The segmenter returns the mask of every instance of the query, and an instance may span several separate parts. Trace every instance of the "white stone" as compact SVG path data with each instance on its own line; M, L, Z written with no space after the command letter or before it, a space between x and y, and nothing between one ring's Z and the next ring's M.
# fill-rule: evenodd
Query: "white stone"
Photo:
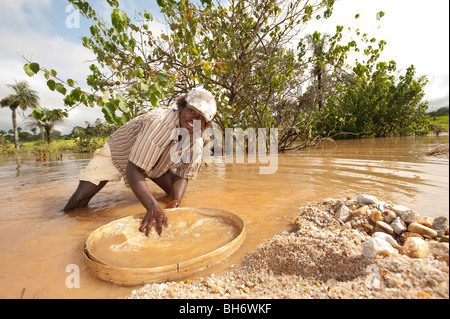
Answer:
M388 242L383 239L379 237L374 237L376 238L371 238L366 241L362 244L362 255L368 259L372 259L376 257L377 255L382 254L388 252L386 253L392 254L396 252L396 251Z
M394 248L399 245L398 244L396 240L390 235L386 233L382 232L375 232L372 236L372 238L381 238L387 242Z
M385 222L381 221L377 221L376 224L377 227L381 230L386 232L390 234L393 234L394 232L393 228L388 224Z
M364 205L376 204L378 203L378 199L374 196L365 194L360 194L362 195L358 195L357 200L357 204L366 204Z
M336 218L344 222L351 216L351 213L349 209L346 205L341 205L337 211L335 215Z
M407 230L407 227L404 221L399 217L398 217L394 219L390 224L393 229L395 234L400 235Z
M391 207L391 211L392 210L398 215L409 210L411 210L407 207L402 205L394 205Z

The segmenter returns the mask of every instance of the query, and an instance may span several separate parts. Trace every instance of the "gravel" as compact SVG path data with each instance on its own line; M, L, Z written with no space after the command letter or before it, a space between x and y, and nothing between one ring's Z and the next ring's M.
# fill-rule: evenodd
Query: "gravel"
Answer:
M449 289L448 247L446 260L438 259L434 257L420 258L412 258L399 254L389 254L371 259L362 256L362 244L369 239L370 235L358 228L343 227L343 222L335 217L338 200L328 199L323 202L300 208L298 215L292 221L292 231L276 235L270 240L260 245L253 251L247 254L243 261L222 273L185 281L148 284L130 294L128 298L132 299L153 298L193 298L197 299L229 298L233 299L248 298L341 299L387 299L391 298L426 299L449 299Z
M430 156L431 156L443 158L449 158L449 144L443 144L431 150L425 155Z

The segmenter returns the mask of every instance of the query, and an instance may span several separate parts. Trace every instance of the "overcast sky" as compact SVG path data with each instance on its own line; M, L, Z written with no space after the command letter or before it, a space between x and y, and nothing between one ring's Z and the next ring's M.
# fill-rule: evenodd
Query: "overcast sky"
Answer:
M325 22L316 22L309 24L310 28L333 34L337 24L357 28L373 37L387 41L387 45L380 59L384 61L395 60L399 69L404 70L412 64L416 67L416 75L427 75L430 83L426 88L426 97L432 110L449 104L449 0L337 0L332 18ZM52 108L63 108L62 94L48 90L42 74L30 78L23 71L24 60L19 55L24 55L43 66L57 70L64 80L69 77L78 81L80 85L86 87L85 80L89 72L88 68L94 57L81 43L81 37L89 35L89 22L81 18L78 26L72 9L65 0L0 0L0 100L13 92L5 84L13 84L17 81L27 80L32 88L39 91L41 106ZM96 118L104 118L99 108L92 109L82 106L71 111L68 119L61 125L55 127L64 134L70 133L73 126L85 126L85 121L94 122ZM159 13L155 0L120 0L121 9L126 11L130 17L134 17L136 12L149 11L156 17ZM3 107L0 111L0 129L7 131L12 128L11 111ZM104 0L91 0L90 2L98 12L108 16L111 10ZM385 16L379 21L375 20L378 11L385 11ZM19 116L19 127L28 130ZM357 12L361 15L360 20L353 19ZM153 26L158 29L158 21Z

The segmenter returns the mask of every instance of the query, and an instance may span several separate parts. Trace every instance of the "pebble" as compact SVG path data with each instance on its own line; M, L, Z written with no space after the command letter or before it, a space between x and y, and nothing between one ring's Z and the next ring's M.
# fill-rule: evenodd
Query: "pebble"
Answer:
M409 208L405 206L401 205L394 205L391 207L391 211L392 210L399 216L400 214L409 210Z
M370 219L373 223L377 223L379 221L383 221L384 219L380 211L374 210L376 211L373 211L370 215Z
M365 194L362 194L357 197L357 204L363 204L367 205L374 204L376 205L378 203L378 199L374 196Z
M428 236L426 237L434 238L437 236L437 232L435 230L425 226L418 223L412 222L408 227L408 231L415 233L417 233L423 236Z
M390 224L393 229L393 230L396 235L400 235L407 230L407 227L405 223L400 217L396 217Z
M448 266L449 262L449 244L447 243L438 242L434 241L429 241L428 243L427 241L428 248L431 254L437 259L443 261L447 263Z
M369 210L369 206L365 205L366 206L363 206L351 212L351 214L354 218L355 217L366 214Z
M343 222L345 222L351 215L349 208L346 205L342 204L337 211L335 215L335 217Z
M387 242L393 247L395 248L400 247L395 239L390 235L386 233L382 232L375 232L372 236L372 238L376 238L377 237L381 238Z
M362 255L367 258L369 259L373 259L374 258L378 255L386 254L392 254L396 252L396 251L392 246L392 245L382 238L378 237L373 237L365 241L362 245Z
M404 232L406 233L403 233L399 240L400 242L400 243L404 244L406 240L410 237L418 237L422 239L424 239L420 234L416 233L408 232Z
M377 221L376 224L377 227L382 230L392 235L393 233L394 235L394 231L392 227L387 223L383 221Z
M411 258L425 258L430 256L431 255L427 244L424 240L418 237L409 237L405 242L403 246L403 248L407 256Z
M436 218L435 218L431 226L431 228L435 230L437 232L437 236L441 236L445 234L446 232L448 235L448 229L449 225L448 218L445 216L441 216Z
M385 210L384 212L383 210L383 215L384 221L388 222L386 223L391 223L397 216L395 212L391 210Z
M425 216L417 216L414 222L415 222L427 227L431 227L433 222L433 219L431 217Z
M411 210L409 210L402 212L400 215L403 221L408 224L414 222L418 215L417 214L417 213Z

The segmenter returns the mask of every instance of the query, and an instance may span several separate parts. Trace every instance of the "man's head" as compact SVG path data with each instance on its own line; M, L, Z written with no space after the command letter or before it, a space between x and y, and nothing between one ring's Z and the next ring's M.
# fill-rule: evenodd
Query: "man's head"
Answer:
M191 133L193 132L193 120L201 120L201 128L204 130L212 126L213 119L217 111L216 101L210 92L201 88L194 88L187 93L187 95L180 97L177 101L178 109L180 113L180 125Z

